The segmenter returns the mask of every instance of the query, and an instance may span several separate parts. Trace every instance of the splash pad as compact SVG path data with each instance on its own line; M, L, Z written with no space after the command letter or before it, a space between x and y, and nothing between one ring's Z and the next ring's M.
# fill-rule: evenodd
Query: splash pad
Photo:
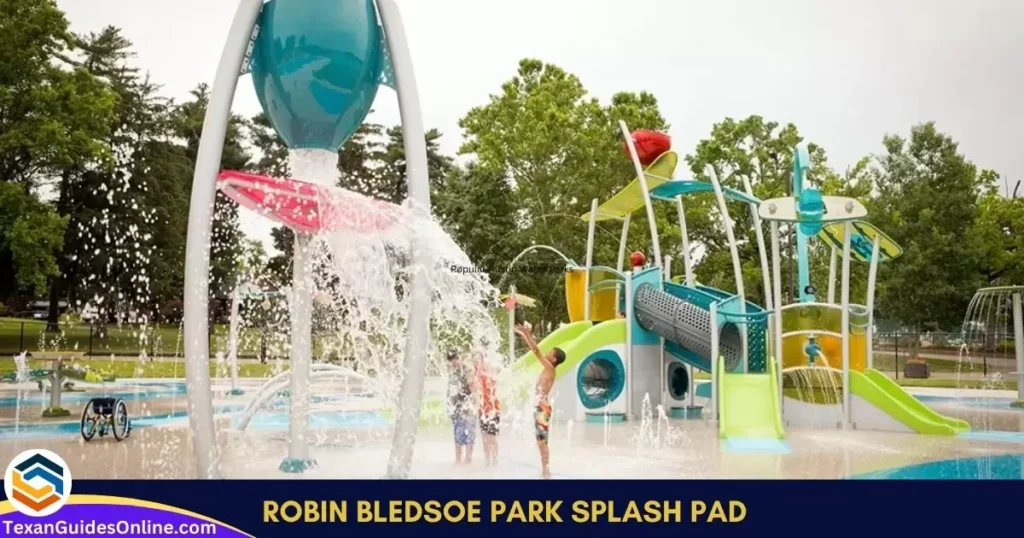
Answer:
M336 151L366 117L381 81L395 88L401 112L407 167L410 213L429 219L430 207L425 140L415 79L400 14L394 0L270 0L240 0L230 28L211 93L198 152L191 199L186 254L184 332L190 428L193 432L198 478L221 477L210 387L208 321L209 254L213 203L232 99L240 75L250 71L260 101L275 128L290 147ZM306 255L313 230L322 230L340 212L319 210L336 207L339 199L308 184L228 173L221 181L226 193L240 203L265 207L277 205L273 215L296 231L291 314L291 407L289 452L280 468L298 472L312 465L307 438L312 303ZM394 441L387 472L388 477L403 477L408 474L422 398L429 336L431 284L416 270L407 274L409 294L403 376L397 402ZM413 267L430 266L425 249L411 250Z

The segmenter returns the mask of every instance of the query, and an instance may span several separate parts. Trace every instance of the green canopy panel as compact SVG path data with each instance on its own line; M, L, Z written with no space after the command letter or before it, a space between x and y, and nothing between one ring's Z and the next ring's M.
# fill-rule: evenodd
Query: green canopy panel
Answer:
M869 263L871 259L875 237L879 237L879 264L899 257L904 252L897 243L871 223L864 221L855 221L851 223L852 233L850 243L851 259L860 262ZM817 237L842 252L846 228L844 223L835 223L823 227Z
M596 220L600 221L614 219L621 219L645 205L642 189L638 178L634 178L628 185L598 207ZM645 169L645 177L648 190L653 189L671 179L679 160L678 154L672 151L668 151L660 156ZM580 217L585 221L589 222L592 215L588 212Z

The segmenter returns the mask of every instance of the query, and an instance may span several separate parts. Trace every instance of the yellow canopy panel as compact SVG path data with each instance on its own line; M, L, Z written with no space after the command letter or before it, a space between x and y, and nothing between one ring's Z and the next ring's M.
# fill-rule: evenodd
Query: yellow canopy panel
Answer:
M596 220L622 219L644 205L643 191L639 182L639 178L635 178L629 184L598 207ZM679 160L678 154L669 150L661 155L644 170L648 189L652 189L671 179ZM592 215L588 212L580 217L588 223Z
M578 269L567 272L565 276L566 294L566 301L569 318L571 322L584 320L584 310L586 273L586 269ZM591 305L590 314L591 321L603 321L617 318L616 291L615 287L590 292L590 301ZM591 273L592 285L600 281L614 277L605 271L595 270Z
M897 243L871 223L864 221L855 221L850 224L853 232L850 243L852 259L860 262L869 263L872 255L874 241L877 236L879 240L879 263L895 259L903 253L902 249ZM845 225L840 222L824 226L818 235L819 239L833 246L842 252L845 235Z

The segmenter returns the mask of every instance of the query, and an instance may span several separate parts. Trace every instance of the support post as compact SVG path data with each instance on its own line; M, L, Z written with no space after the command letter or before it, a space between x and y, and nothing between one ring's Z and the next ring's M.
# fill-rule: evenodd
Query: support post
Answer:
M586 272L584 276L584 320L590 321L591 317L591 295L590 291L591 269L593 262L593 258L597 211L599 204L598 198L594 198L592 201L588 231L586 259Z
M866 303L867 315L868 317L865 337L866 339L866 356L867 368L873 368L873 354L874 345L873 340L874 318L874 305L877 271L879 261L880 241L880 236L876 235L873 242L872 255L869 270Z
M709 165L704 169L712 183L722 220L722 225L727 237L733 267L734 279L739 300L740 313L746 313L746 304L741 264L731 218L729 213L724 194L714 169ZM748 328L746 321L740 325L740 332L742 339L742 371L747 373L749 360L747 336Z
M835 283L837 264L838 251L833 245L830 250L830 260L828 277L827 298L828 304L835 304Z
M291 373L290 394L291 402L289 418L289 446L288 457L280 464L280 470L289 473L301 473L317 464L309 457L308 432L308 419L310 403L311 340L312 296L312 284L309 272L310 238L307 234L296 233L293 250L291 307L290 318L291 327L290 364Z
M515 327L516 323L515 310L515 305L512 310L508 310L508 365L514 363L516 359L515 349L516 341ZM517 293L517 289L515 285L511 285L509 291L510 297L514 298Z
M710 318L710 326L711 330L710 339L711 357L710 355L711 377L711 424L717 424L718 420L719 381L718 376L719 346L719 327L717 318L718 312L718 306L717 302L712 302L709 310Z
M660 381L658 397L658 403L664 405L666 400L665 395L667 388L667 366L665 360L665 338L659 337L661 351L659 355L661 361L659 377ZM666 281L671 281L671 275L672 257L667 255L664 259L665 266L662 273L663 283ZM664 285L660 288L664 290Z
M688 234L688 230L685 213L685 208L682 200L682 196L678 196L676 199L677 214L681 233L681 240L682 258L684 266L686 284L691 287L695 287L695 278L693 273L692 260L690 254Z
M238 330L240 303L240 286L236 286L232 294L231 310L229 322L229 334L228 349L229 369L231 382L230 395L240 395L244 393L238 386Z
M640 161L631 135L626 124L623 120L619 120L619 127L626 141L626 144L633 162L639 183L643 194L648 222L651 236L652 246L656 266L661 267L662 263L659 238L657 230L657 225L652 202L647 184L646 177L643 167Z
M772 310L773 303L770 271L769 268L767 250L765 246L762 224L759 216L757 204L751 203L749 205L758 248L762 271L763 290L764 294L765 306L768 311ZM745 192L751 197L754 198L753 190L749 178L743 175L743 180Z
M1022 292L1017 292L1012 295L1014 323L1015 352L1018 388L1018 400L1024 401L1024 305L1022 305Z
M184 301L184 318L183 322L186 382L188 386L189 422L196 459L196 477L203 479L220 478L210 388L208 314L209 252L216 184L231 107L241 67L258 17L263 5L263 0L240 0L238 4L217 69L206 112L197 154L190 201L185 260Z
M631 215L627 214L623 220L623 222L617 259L617 263L616 268L619 273L623 273L623 269L625 262L625 258ZM616 285L615 304L616 312L619 313L620 295L620 287Z
M778 394L780 401L780 411L784 408L782 377L783 361L783 337L781 275L780 237L779 230L779 225L778 221L772 221L770 225L773 273L774 314L773 333L775 358L778 366Z
M634 310L633 299L632 270L625 272L625 311L626 315L625 322L626 328L625 357L626 379L625 393L626 395L626 416L632 419L633 405L632 406L633 376L632 354L633 338L633 330Z
M841 295L842 376L843 392L843 422L842 426L844 430L850 427L851 421L850 366L850 314L849 310L850 292L850 243L852 232L852 225L848 221L844 225L843 258L842 262Z
M425 383L432 289L425 272L434 265L428 250L414 247L412 263L416 269L410 277L411 298L404 366L405 370L400 389L398 412L387 474L388 478L406 478L410 469L420 415ZM426 140L412 60L399 9L394 0L376 0L387 42L395 78L395 86L398 97L406 162L406 176L413 217L425 223L431 216L431 209ZM414 236L413 245L420 244Z

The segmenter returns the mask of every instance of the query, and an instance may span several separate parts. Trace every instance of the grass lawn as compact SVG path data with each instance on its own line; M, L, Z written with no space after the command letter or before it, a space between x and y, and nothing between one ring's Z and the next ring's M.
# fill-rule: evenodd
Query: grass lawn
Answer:
M105 337L90 336L91 326L83 323L62 323L60 332L46 333L46 322L41 320L0 317L0 355L12 355L23 349L30 351L80 351L95 357L125 356L136 357L145 349L147 356L181 357L183 336L179 324L162 324L143 332L137 326L123 325L107 325ZM280 330L270 330L266 332L256 328L243 328L239 331L238 356L245 358L258 358L265 342L268 358L287 358L288 332ZM313 334L313 356L325 358L341 358L339 338L331 334ZM227 351L229 329L227 325L215 325L210 341L211 354Z
M179 361L141 361L133 359L122 359L96 358L77 361L87 366L101 375L112 375L118 378L184 378L184 363ZM268 377L274 372L275 365L271 363L265 364L244 362L239 364L239 377L259 378ZM0 358L0 372L11 372L17 370L13 358ZM211 377L228 377L228 368L211 363L210 368ZM29 369L42 368L49 368L53 366L47 361L35 361L29 360ZM282 364L282 368L287 368L287 364Z

